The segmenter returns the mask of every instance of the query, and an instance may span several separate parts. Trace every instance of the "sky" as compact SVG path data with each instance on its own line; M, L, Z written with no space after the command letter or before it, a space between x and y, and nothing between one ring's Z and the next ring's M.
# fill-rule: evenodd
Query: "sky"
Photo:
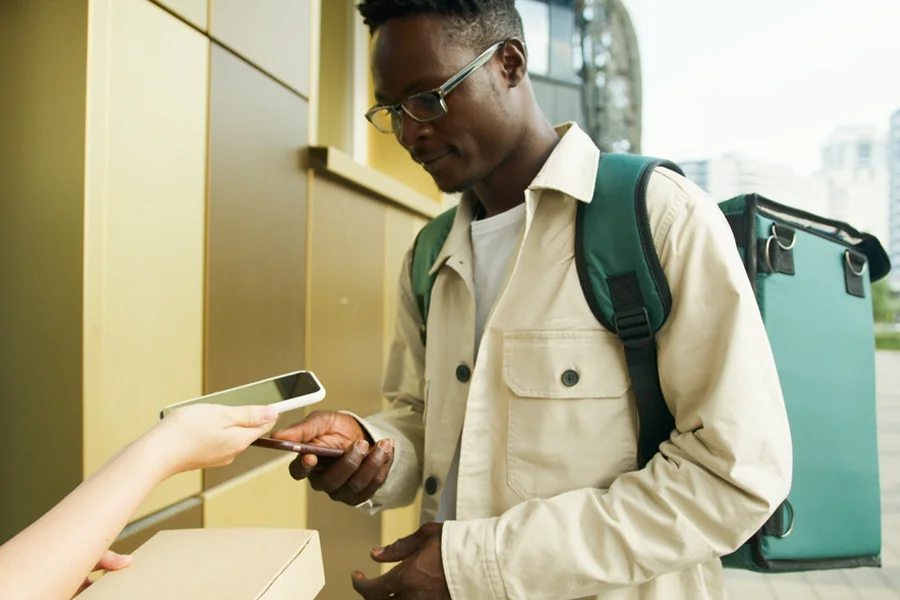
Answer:
M820 147L838 125L873 124L886 132L890 115L900 108L900 0L751 0L626 0L639 39L643 77L643 136L641 152L678 161L711 158L732 152L793 167L800 173L810 173L820 165Z

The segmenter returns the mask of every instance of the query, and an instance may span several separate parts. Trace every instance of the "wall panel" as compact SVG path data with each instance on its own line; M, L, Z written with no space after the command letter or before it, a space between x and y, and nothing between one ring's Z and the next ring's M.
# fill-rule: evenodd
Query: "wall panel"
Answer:
M208 41L202 34L147 0L97 0L91 3L92 25L88 77L88 114L85 200L84 429L85 475L94 471L114 453L157 422L161 406L196 396L202 391L203 299ZM199 491L200 473L189 473L173 477L156 488L136 516L143 516Z
M351 152L352 118L351 114L352 88L352 58L353 44L349 36L355 9L351 0L333 0L322 5L321 24L321 51L319 57L318 133L316 144L338 148L347 153Z
M302 158L307 142L308 102L220 46L213 44L211 57L209 183L206 392L212 392L305 367L306 209L307 177ZM277 456L270 450L251 448L227 468L206 473L206 487L211 487ZM302 411L282 416L282 424L298 419Z
M203 526L208 528L241 527L306 528L307 518L307 483L296 483L288 474L288 465L294 457L279 453L279 458L251 472L230 480L226 483L203 493Z
M208 0L153 0L171 11L188 22L202 30L206 30L208 25L208 13L209 11Z
M194 529L203 527L202 500L196 496L188 499L159 512L132 523L128 526L111 546L111 550L120 553L132 553L143 544L160 531L176 529Z
M301 94L308 97L310 90L310 62L311 58L310 35L311 0L270 0L260 1L238 0L211 0L210 32L215 40L220 40L223 44Z
M313 179L312 227L310 364L328 390L328 396L319 406L333 410L347 409L365 416L380 409L381 372L383 349L384 274L386 205L359 192L317 175ZM354 594L348 575L356 568L373 575L380 569L369 557L369 550L381 542L381 521L351 507L332 501L326 494L309 492L309 528L321 530L327 585L321 597L325 600L351 598Z
M3 121L0 148L0 348L0 544L32 522L79 483L82 472L82 415L81 411L82 363L82 280L85 86L88 9L86 2L49 3L33 0L4 4L0 12L0 109ZM43 442L23 452L28 440L33 440L37 426Z

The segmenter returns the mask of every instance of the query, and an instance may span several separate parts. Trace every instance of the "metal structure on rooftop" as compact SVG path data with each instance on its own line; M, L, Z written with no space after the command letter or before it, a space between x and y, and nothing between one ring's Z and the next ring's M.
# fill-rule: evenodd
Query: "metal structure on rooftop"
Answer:
M582 82L581 91L585 123L589 134L603 151L639 153L641 144L642 89L640 56L637 39L629 13L622 0L575 0L574 9L576 24L576 34L580 39L580 64L579 75Z

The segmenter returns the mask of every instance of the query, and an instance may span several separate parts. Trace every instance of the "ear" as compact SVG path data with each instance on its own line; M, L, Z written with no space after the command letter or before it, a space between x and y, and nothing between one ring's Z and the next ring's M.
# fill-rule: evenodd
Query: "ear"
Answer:
M508 87L513 88L520 84L525 77L527 70L527 54L525 46L523 42L517 38L511 38L500 48L501 62L501 73Z

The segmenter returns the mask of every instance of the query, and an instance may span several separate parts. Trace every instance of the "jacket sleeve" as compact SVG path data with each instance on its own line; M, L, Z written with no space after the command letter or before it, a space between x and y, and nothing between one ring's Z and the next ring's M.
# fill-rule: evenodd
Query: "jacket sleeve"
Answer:
M398 306L392 342L390 346L383 381L382 391L388 406L382 411L363 419L353 413L345 412L357 419L375 442L387 438L395 440L395 458L385 483L372 499L357 507L372 514L382 509L406 506L414 501L421 481L424 432L424 371L425 349L420 337L420 320L409 280L409 266L411 251L404 256L398 288Z
M497 517L445 523L442 541L444 569L453 598L540 598L583 597L649 581L657 576L716 559L735 550L760 528L788 494L792 476L792 447L787 417L775 364L762 318L726 219L712 199L687 180L667 171L655 171L647 193L653 238L673 296L672 312L658 336L658 362L663 393L676 421L676 431L644 469L619 476L607 490L576 489L551 498L524 501Z

